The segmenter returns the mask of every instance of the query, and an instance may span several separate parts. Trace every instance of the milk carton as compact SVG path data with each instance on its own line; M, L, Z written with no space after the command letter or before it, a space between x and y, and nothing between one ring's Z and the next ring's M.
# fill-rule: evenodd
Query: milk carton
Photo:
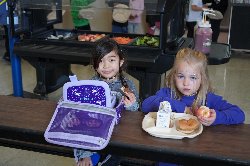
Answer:
M170 124L170 120L171 112L172 112L170 103L168 101L164 101L160 103L159 109L157 113L156 126L156 127L161 128L169 128Z

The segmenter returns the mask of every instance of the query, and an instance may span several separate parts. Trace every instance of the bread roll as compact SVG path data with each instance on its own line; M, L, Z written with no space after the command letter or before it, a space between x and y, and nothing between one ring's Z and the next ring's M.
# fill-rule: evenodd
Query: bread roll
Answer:
M177 120L176 126L176 130L180 131L180 132L188 134L193 132L199 127L199 123L198 120L194 119L195 118L192 118L188 119L183 119Z

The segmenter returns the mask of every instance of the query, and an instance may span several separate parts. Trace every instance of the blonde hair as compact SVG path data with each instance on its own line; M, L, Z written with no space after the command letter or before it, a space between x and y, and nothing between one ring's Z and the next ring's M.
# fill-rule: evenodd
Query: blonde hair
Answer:
M179 63L184 61L191 65L195 65L200 72L201 78L201 84L199 89L197 92L197 96L195 100L192 105L192 110L196 109L200 106L206 104L206 96L208 92L212 92L211 84L210 83L208 71L207 66L207 60L206 56L202 53L198 51L193 50L189 48L185 48L180 50L179 50L176 56L174 64L171 70L166 79L167 83L167 88L168 86L171 90L171 97L175 99L180 99L183 95L177 88L175 82L175 77Z

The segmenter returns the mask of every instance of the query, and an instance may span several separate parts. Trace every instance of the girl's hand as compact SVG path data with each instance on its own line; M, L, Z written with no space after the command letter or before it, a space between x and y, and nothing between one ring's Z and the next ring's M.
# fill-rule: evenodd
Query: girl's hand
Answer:
M77 166L93 166L92 161L90 157L88 157L80 159L77 163Z
M136 97L135 97L134 93L130 92L124 92L126 96L124 98L124 102L125 106L128 106L132 104L136 101Z
M200 123L201 123L206 126L210 126L215 120L216 118L216 113L214 109L210 109L210 116L208 117L198 116L197 118L199 119Z

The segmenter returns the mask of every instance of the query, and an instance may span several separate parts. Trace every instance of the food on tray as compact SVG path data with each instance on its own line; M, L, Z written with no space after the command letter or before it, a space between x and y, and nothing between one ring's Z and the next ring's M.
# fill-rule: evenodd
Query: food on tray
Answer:
M197 117L200 116L207 118L210 117L211 113L210 109L209 108L205 106L201 106L198 110L195 111L195 114Z
M157 47L159 46L159 37L149 36L146 36L142 37L138 37L132 45L141 46Z
M128 44L134 39L127 37L114 37L111 39L115 40L118 44Z
M198 128L200 124L198 120L193 118L188 118L190 119L182 119L176 120L176 130L180 131L180 132L188 134L194 132L197 128L198 130Z
M203 130L203 126L201 124L197 119L195 116L184 113L178 113L172 112L171 115L170 119L171 119L170 127L168 128L157 128L156 126L156 122L157 112L149 112L149 113L145 115L142 122L142 126L143 130L150 134L150 135L161 138L181 139L184 138L193 138L201 134ZM188 131L177 131L180 130L179 125L179 120L183 120L195 119L198 124L197 128L187 132Z
M106 35L104 34L81 34L83 35L78 35L78 41L83 41L94 42L104 37Z

